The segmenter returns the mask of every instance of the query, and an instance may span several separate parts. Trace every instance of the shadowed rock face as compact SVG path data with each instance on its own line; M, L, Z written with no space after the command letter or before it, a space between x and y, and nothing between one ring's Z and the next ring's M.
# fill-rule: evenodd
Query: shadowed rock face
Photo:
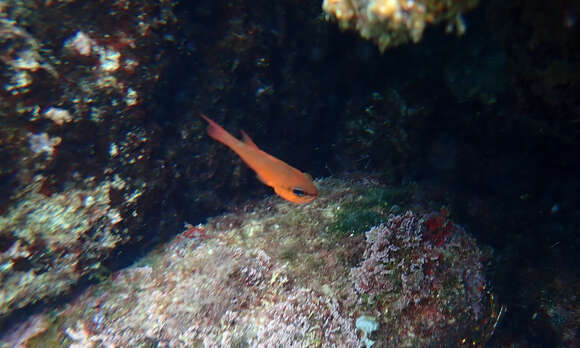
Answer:
M91 3L71 1L64 2L2 1L0 5L0 115L0 280L0 324L14 311L55 299L70 292L81 280L107 273L106 263L119 248L144 231L138 226L155 214L150 211L152 194L168 184L162 180L152 178L163 171L159 165L151 165L151 152L160 145L155 139L156 130L146 126L146 102L164 66L161 48L171 44L163 37L175 31L170 4L154 1L129 6L113 1Z

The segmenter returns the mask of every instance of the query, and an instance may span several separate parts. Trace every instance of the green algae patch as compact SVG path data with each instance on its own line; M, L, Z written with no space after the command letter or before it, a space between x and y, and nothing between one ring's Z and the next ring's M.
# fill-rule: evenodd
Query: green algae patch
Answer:
M329 229L331 233L344 235L353 234L360 234L371 227L382 222L383 216L377 212L348 207L346 207L345 211L341 211L337 217L337 221L332 224Z
M332 235L339 235L339 236L360 234L366 231L373 226L377 225L384 221L388 215L401 209L400 206L405 206L410 199L410 191L400 188L378 188L370 188L361 191L358 197L354 200L341 206L336 216L336 220L329 225L328 232Z

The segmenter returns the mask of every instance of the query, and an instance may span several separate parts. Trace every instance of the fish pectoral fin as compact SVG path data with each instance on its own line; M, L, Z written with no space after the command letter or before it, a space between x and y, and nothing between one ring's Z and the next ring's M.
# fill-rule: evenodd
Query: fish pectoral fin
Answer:
M249 136L248 136L246 132L242 130L241 132L242 134L243 142L247 145L256 149L260 149L258 147Z

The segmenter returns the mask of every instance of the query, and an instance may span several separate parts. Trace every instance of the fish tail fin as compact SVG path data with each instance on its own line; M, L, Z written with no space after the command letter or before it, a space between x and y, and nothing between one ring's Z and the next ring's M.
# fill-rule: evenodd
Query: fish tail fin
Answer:
M234 149L239 140L234 137L222 127L218 124L205 115L204 114L200 114L201 117L208 122L207 132L209 136L216 140L233 149Z

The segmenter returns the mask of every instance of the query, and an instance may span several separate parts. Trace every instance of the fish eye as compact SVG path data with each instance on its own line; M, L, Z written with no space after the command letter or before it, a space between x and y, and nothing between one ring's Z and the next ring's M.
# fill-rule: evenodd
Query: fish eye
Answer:
M299 187L294 187L292 191L294 195L301 197L305 195L306 195L306 194L303 189L302 189Z

